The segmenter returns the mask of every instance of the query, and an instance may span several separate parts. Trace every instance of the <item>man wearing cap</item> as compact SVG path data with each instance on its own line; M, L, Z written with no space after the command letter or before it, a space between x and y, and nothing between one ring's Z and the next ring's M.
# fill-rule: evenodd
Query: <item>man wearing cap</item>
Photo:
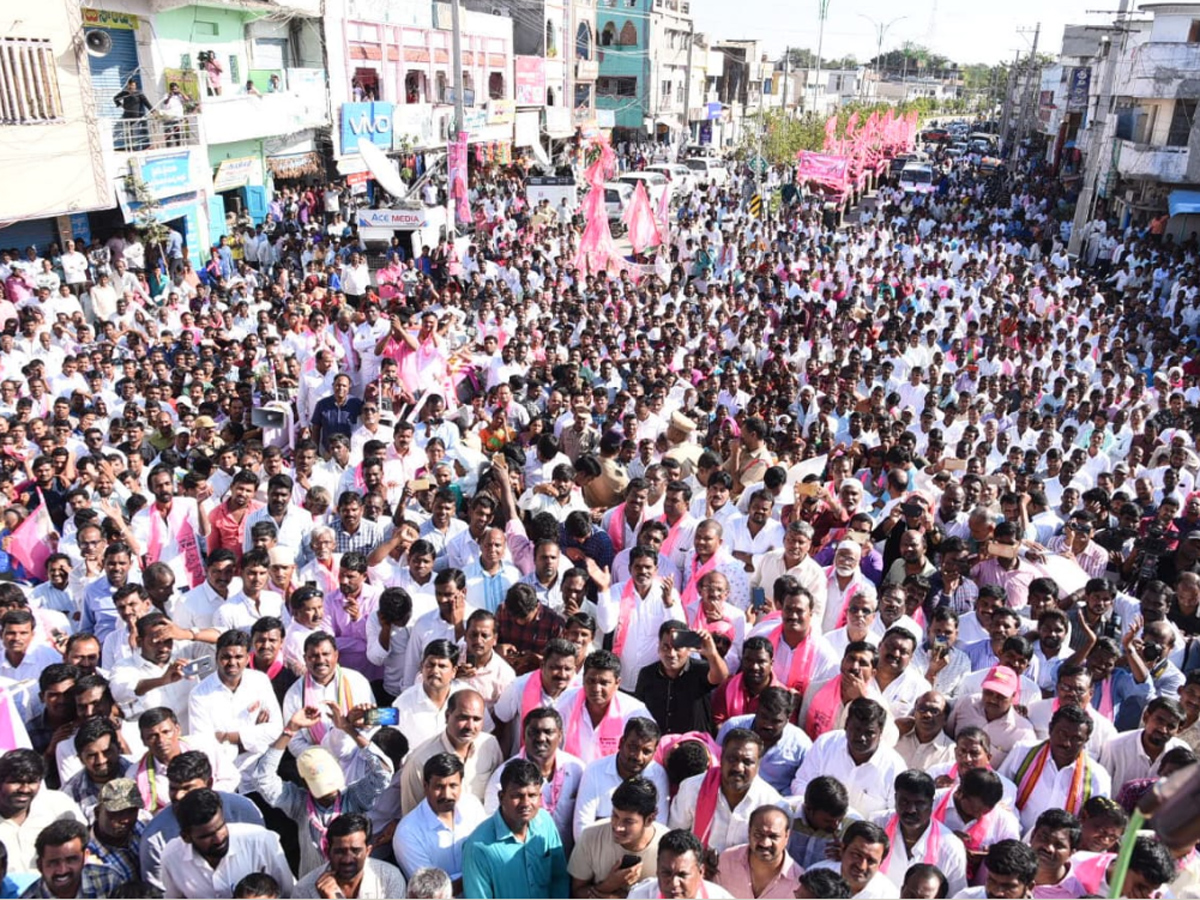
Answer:
M308 747L296 757L296 766L305 787L281 780L278 769L290 741L301 731L319 725L319 720L307 709L299 709L290 719L279 736L261 757L250 775L250 783L266 802L300 824L300 873L302 878L323 864L322 846L329 824L343 813L369 813L393 774L391 763L360 730L364 714L371 704L361 704L344 713L335 703L328 703L334 727L344 732L357 746L357 755L362 760L365 775L348 786L342 764L322 746Z
M125 881L141 880L140 847L141 838L146 826L138 816L143 807L143 800L133 778L117 778L108 782L101 788L95 810L95 818L87 851L90 860L113 869L119 873Z
M692 440L692 436L696 429L696 423L681 412L676 411L671 413L665 433L669 448L662 456L680 462L682 478L686 478L692 475L703 452L703 448Z
M1027 718L1016 711L1013 700L1021 682L1015 671L1007 666L998 665L992 667L982 685L982 693L959 699L952 712L946 730L953 737L962 729L969 726L980 727L989 737L993 748L991 758L992 768L999 768L1012 748L1021 741L1036 741L1034 728Z

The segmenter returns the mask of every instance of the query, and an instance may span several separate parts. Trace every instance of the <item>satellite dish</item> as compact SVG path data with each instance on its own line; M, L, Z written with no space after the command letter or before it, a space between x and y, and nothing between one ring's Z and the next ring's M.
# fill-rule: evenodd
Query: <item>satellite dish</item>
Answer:
M366 140L359 140L358 151L371 174L382 188L394 197L401 198L407 194L408 188L400 176L395 167L381 148Z
M101 30L91 30L85 33L85 43L86 49L89 55L96 58L101 58L106 56L111 52L113 45L112 38L105 32Z

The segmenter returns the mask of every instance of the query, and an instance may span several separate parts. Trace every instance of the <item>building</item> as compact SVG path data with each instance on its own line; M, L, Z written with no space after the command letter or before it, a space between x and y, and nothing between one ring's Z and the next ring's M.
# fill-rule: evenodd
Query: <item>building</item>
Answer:
M680 141L690 119L687 81L689 54L695 70L696 57L692 47L694 33L689 0L599 0L597 12L599 75L596 86L596 109L611 112L615 140L651 139L672 143Z
M94 190L82 187L55 212L83 210L71 219L71 233L85 240L95 233L105 236L127 225L142 224L146 201L157 203L154 219L181 234L191 264L200 268L232 217L246 215L259 222L267 213L267 188L275 178L317 177L324 173L322 148L329 122L322 33L316 0L205 0L185 7L155 0L100 0L97 6L83 8L69 47L80 47L82 70L62 62L77 59L69 53L57 57L59 88L77 107L74 143L59 155L42 145L40 152L55 174L27 182L45 185L67 184L64 172L90 172ZM124 118L121 93L131 80L153 110L136 118ZM25 222L25 231L46 242L46 220ZM175 118L165 102L174 85L183 115ZM0 233L0 244L11 243L13 235Z
M423 150L443 152L453 135L454 83L451 64L452 38L449 4L376 0L327 0L324 21L328 47L329 83L333 109L333 152L340 172L347 174L366 170L356 147L363 139L397 154ZM461 14L462 75L465 128L472 143L509 146L512 141L517 106L528 102L541 108L547 88L540 56L534 66L521 65L526 58L514 55L513 19L464 9Z
M6 173L3 207L0 217L0 247L21 249L32 244L44 245L71 235L89 236L88 212L113 205L112 186L107 177L100 140L99 119L91 88L82 21L78 8L70 4L7 4L0 13L0 53L33 63L22 70L0 68L0 165Z

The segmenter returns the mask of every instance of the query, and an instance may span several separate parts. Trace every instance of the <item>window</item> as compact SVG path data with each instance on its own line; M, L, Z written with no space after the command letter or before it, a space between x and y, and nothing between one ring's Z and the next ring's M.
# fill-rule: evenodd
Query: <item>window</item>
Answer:
M1167 138L1166 145L1173 147L1186 147L1189 143L1189 136L1194 118L1197 104L1197 100L1176 100Z
M578 26L576 38L576 55L577 59L587 60L591 58L591 45L592 39L590 26L585 22L580 22Z
M405 76L405 103L422 103L428 101L427 92L427 82L424 73L418 70L409 70ZM439 73L442 89L444 90L445 77L444 73Z
M493 72L489 74L488 87L489 97L492 99L504 99L505 95L505 85L503 73L497 72Z
M557 57L557 29L553 20L547 19L545 25L545 55L548 57Z
M1200 20L1192 20L1190 24L1187 40L1188 43L1200 43Z
M631 21L626 20L621 30L618 44L624 46L638 46L638 37L637 30Z
M0 42L0 122L7 124L31 124L60 120L64 114L57 76L55 55L51 42L47 39L2 38Z
M601 33L600 42L601 46L613 46L617 41L617 36L616 27L613 22L609 22L604 27Z
M449 91L448 78L446 73L438 71L435 75L435 101L443 103L450 102L448 97Z

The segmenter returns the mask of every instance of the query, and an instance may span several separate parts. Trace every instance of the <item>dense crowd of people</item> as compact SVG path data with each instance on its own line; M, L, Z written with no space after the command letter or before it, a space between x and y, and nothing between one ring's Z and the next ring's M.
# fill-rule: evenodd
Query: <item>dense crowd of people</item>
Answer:
M0 590L0 864L4 897L511 897L578 898L1200 896L1200 854L1145 831L1125 867L1115 853L1139 801L1200 751L1200 524L1196 242L1096 218L1078 259L1065 251L1074 196L1038 161L983 175L969 158L945 167L932 194L905 193L889 181L842 226L816 195L790 190L752 217L753 173L735 170L728 183L678 184L655 265L592 274L575 268L582 221L527 203L513 171L473 171L470 247L392 248L377 268L346 219L338 185L279 191L263 224L235 222L197 271L178 232L153 247L137 234L0 253L0 487L5 501Z

